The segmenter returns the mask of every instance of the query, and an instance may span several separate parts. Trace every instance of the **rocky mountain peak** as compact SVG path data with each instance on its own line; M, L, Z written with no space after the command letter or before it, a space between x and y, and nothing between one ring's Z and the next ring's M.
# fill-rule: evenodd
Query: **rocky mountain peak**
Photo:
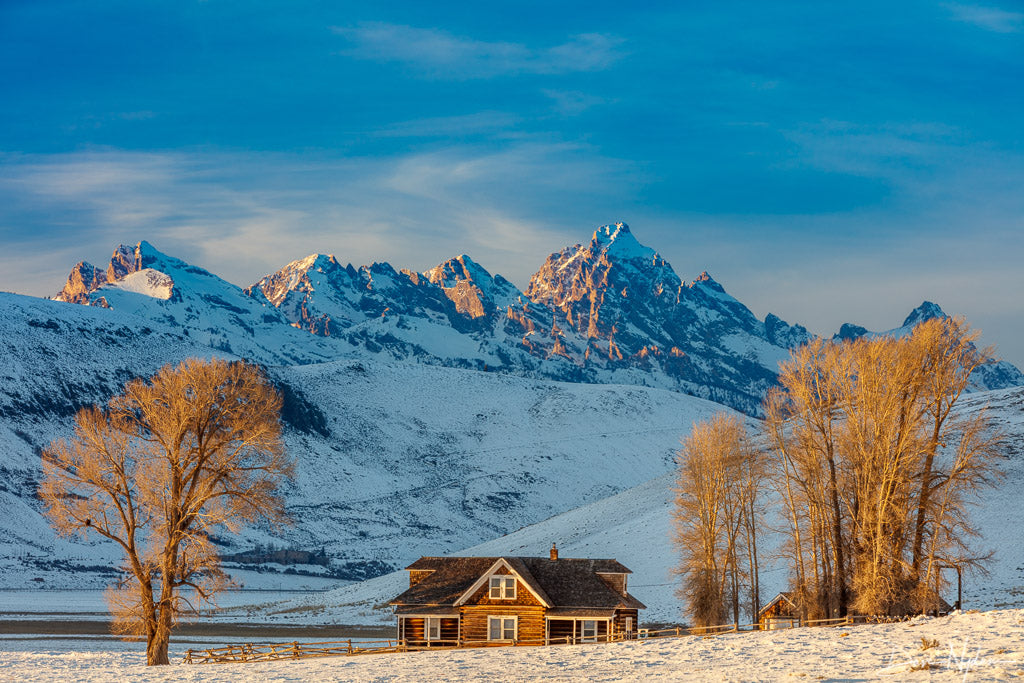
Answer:
M55 300L71 303L85 304L89 302L89 293L101 286L106 280L106 272L84 261L80 261L72 268L66 283L60 292L55 296Z
M724 294L725 294L725 289L716 281L712 277L705 269L689 286L692 287L697 286L702 286Z
M654 262L659 259L657 252L653 249L641 244L635 237L626 223L619 222L599 227L594 233L588 250L593 254L602 253L612 259L623 260L638 260Z
M936 318L944 318L948 317L942 309L936 304L925 300L923 303L912 311L903 322L903 327L912 327L924 321Z
M456 257L447 260L423 273L429 281L445 287L451 287L460 281L476 282L484 274L488 280L491 276L465 253Z
M475 262L466 253L448 260L425 272L424 276L432 283L440 287L448 298L453 302L457 311L473 318L481 317L509 305L519 297L520 293L512 284L499 275L492 276L487 270Z
M91 303L89 295L105 285L117 283L131 275L145 269L161 271L171 264L186 265L180 261L167 256L152 246L149 242L143 240L133 246L121 244L113 252L109 263L104 270L83 261L74 266L64 287L55 299L61 301L83 304ZM157 278L169 282L169 276ZM151 281L154 277L146 276L144 280Z

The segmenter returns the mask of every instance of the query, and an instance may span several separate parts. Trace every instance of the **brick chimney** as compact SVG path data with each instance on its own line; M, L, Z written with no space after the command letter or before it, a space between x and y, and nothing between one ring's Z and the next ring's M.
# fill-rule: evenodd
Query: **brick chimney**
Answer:
M554 541L550 550L550 561L558 561L558 550Z

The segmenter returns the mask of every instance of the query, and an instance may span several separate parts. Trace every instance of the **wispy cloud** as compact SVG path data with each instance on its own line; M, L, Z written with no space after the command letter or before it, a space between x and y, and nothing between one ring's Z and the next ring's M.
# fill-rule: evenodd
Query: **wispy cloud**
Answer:
M512 130L521 121L521 117L510 113L497 111L482 111L471 114L442 117L434 117L412 120L389 125L376 132L379 137L445 137L458 138L476 134L489 133L506 129Z
M587 110L611 102L605 98L573 90L565 90L543 89L543 94L552 100L557 112L564 116L575 116Z
M989 31L1000 33L1015 33L1024 31L1024 13L1008 11L994 7L955 3L944 3L944 7L951 12L955 20L970 24Z
M332 27L333 31L348 40L350 46L343 54L362 59L406 64L430 77L455 79L484 78L512 74L556 74L604 70L621 57L622 39L608 34L586 33L573 36L563 43L545 47L535 47L520 43L497 41L484 41L455 35L436 29L374 22L359 24L353 27Z
M459 145L431 153L413 153L385 159L345 158L308 154L237 154L203 151L152 153L98 150L55 155L0 156L0 239L6 247L0 255L1 288L39 295L56 293L72 264L80 259L102 264L116 245L146 239L167 252L204 267L237 284L247 285L291 260L315 252L334 252L341 260L359 264L385 259L396 266L424 270L451 256L469 251L487 268L523 284L545 255L568 240L577 241L579 225L571 225L570 210L554 211L570 198L581 208L626 197L636 187L630 164L577 145L515 142L498 152Z

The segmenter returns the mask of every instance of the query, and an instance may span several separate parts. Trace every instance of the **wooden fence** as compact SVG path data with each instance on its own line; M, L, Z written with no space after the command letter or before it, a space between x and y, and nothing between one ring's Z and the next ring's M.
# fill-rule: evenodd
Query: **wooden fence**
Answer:
M335 656L347 656L429 650L508 646L572 645L693 636L710 637L724 634L764 630L763 625L756 623L743 624L731 623L701 627L675 627L657 630L643 629L630 633L618 633L589 637L571 636L541 640L482 641L460 640L409 641L397 640L355 641L351 640L303 643L296 642L285 643L232 645L220 648L188 649L183 663L197 663L253 662ZM907 618L848 616L841 618L795 621L793 627L832 627L853 625L857 623L877 623L901 621Z
M184 658L184 663L206 663L251 662L335 656L345 656L406 651L405 644L398 640L356 641L349 640L340 641L300 643L296 641L288 643L230 645L222 648L189 649Z

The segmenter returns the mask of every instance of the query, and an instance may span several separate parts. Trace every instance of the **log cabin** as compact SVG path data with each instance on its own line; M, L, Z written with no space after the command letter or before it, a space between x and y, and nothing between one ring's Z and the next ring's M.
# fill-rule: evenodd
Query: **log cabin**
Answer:
M559 559L557 549L553 544L549 558L523 557L423 557L407 567L410 584L408 589L390 602L397 616L398 638L411 647L513 645L602 642L636 637L639 610L646 607L627 592L627 576L632 572L614 559Z
M800 612L790 592L785 591L779 593L760 610L758 619L760 630L773 630L783 628L791 628L800 625Z

